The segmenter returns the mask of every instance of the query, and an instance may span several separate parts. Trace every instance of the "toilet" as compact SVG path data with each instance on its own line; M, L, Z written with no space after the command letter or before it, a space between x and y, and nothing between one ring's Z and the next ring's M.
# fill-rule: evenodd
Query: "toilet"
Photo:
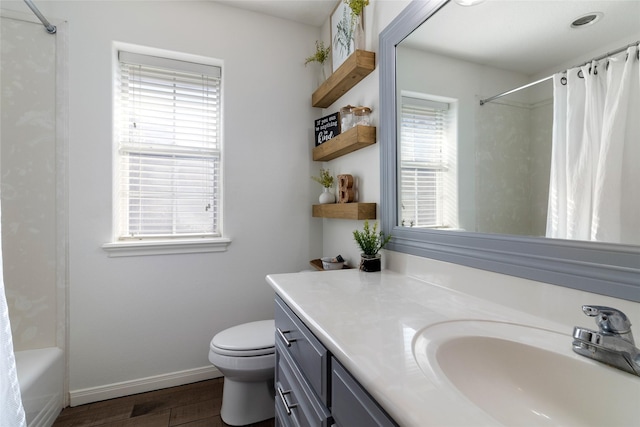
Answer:
M227 424L234 426L242 426L274 417L275 406L274 397L275 341L275 331L274 320L262 320L238 325L222 331L215 335L210 343L209 360L224 376L223 394L221 412L221 418Z

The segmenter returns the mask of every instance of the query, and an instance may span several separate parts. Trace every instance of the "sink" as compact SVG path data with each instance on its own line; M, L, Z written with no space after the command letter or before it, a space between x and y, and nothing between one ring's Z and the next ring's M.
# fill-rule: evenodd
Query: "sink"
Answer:
M477 407L496 420L499 424L525 426L564 426L568 425L591 426L625 426L636 425L640 419L640 378L575 354L572 350L572 335L515 324L476 320L439 323L419 331L413 341L413 355L423 373L438 387L452 399L460 399L467 404Z

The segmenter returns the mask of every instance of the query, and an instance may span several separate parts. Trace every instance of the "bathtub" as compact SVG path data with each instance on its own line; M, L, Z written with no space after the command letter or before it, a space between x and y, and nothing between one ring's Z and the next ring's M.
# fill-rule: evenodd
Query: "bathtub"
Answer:
M50 427L60 413L63 407L64 373L64 359L62 350L58 348L42 348L44 349L28 350L15 352L18 379L28 427Z

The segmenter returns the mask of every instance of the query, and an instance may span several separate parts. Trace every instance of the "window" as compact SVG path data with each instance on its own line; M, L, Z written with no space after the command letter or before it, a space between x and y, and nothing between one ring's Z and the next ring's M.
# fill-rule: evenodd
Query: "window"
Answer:
M425 227L440 228L457 226L457 197L455 163L456 143L451 131L452 111L449 103L414 97L402 96L400 136L401 146L399 162L400 184L399 192L401 199L399 216L402 226L411 227Z
M122 242L195 238L221 238L222 218L221 179L221 67L121 51L118 55L118 77L116 85L115 136L116 152L115 187L115 240Z

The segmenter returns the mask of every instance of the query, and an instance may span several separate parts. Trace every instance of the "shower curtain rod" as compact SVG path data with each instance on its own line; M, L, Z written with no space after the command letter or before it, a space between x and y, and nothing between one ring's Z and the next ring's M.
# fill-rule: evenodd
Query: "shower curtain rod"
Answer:
M553 78L554 74L551 75L532 82L524 85L493 96L479 101L481 106L496 99L500 98L513 93L530 87L538 84L544 82ZM623 47L594 58L581 64L569 68L574 68L583 66L588 64L594 61L598 61L624 51L630 47L640 45L640 41L636 41ZM567 73L565 69L564 73Z
M51 34L55 34L57 30L56 26L53 25L49 23L49 22L31 0L23 0L41 22L44 26L47 32Z

